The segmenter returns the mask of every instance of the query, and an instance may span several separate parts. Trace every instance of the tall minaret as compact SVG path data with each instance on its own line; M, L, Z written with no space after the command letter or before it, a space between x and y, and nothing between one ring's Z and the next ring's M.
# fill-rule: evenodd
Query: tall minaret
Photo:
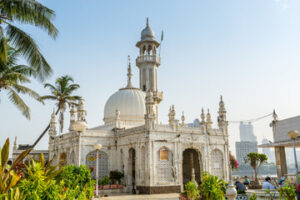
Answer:
M155 40L155 36L153 31L149 25L148 17L147 17L146 26L141 33L141 40L135 45L140 49L139 54L136 60L136 64L139 69L140 79L140 89L145 92L150 91L153 93L154 105L155 109L156 123L158 123L158 118L157 120L158 112L158 105L163 98L162 92L158 92L157 79L157 70L160 64L160 58L157 52L158 46L159 48L160 43Z

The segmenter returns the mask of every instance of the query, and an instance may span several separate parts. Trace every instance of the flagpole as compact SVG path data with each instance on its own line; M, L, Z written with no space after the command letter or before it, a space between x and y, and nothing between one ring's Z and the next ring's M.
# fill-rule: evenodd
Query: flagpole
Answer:
M159 49L159 58L160 56L161 50L161 46L163 39L163 30L161 33L161 39Z

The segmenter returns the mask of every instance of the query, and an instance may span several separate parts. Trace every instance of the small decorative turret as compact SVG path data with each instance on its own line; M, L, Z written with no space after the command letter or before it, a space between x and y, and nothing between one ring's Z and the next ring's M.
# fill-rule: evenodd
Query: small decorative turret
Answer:
M155 120L156 116L155 118L154 104L153 93L150 91L148 91L146 95L146 103L145 101L146 106L145 123L146 129L150 130L154 129L155 124Z
M211 117L210 110L208 109L206 117L207 129L208 130L212 129L212 125L213 123Z
M181 126L183 126L184 128L185 124L185 119L184 112L182 110L181 123L182 121Z
M75 131L79 132L83 132L85 131L87 127L86 118L86 111L84 105L84 100L82 99L80 99L77 107L77 120L74 124L74 126L73 126Z
M168 116L169 118L169 125L172 125L174 123L175 119L176 112L175 111L174 105L173 105L171 106L170 107Z
M205 123L205 115L203 107L201 110L201 120L200 125L205 125L206 121Z
M169 125L172 126L173 129L177 129L179 125L179 119L178 121L175 117L176 114L174 105L172 105L169 110L169 115L168 113L169 119Z
M218 120L218 125L221 130L223 130L224 133L227 134L228 121L227 123L226 118L226 113L225 104L224 104L222 96L220 96L219 108L218 115L219 113Z
M56 125L57 123L55 110L53 108L53 114L52 112L51 118L49 132L49 136L56 136L57 134Z
M76 114L75 105L73 104L71 105L70 114L70 122L69 131L74 131L74 124L76 120Z
M77 109L77 115L78 121L86 121L86 111L84 105L84 100L82 99L80 99L79 102Z

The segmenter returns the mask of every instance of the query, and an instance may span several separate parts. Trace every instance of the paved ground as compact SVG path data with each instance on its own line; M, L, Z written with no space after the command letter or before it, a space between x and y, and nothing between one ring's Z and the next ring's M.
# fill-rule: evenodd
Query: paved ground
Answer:
M172 194L161 194L143 195L137 195L125 194L121 194L117 196L102 197L94 200L179 200L179 194L175 193L170 193Z

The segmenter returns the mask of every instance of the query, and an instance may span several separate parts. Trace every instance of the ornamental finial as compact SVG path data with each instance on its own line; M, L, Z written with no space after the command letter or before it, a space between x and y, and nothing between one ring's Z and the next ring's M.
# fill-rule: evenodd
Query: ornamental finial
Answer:
M184 111L182 111L181 122L182 120L182 126L185 126L185 118Z
M146 21L146 25L148 28L149 24L149 20L147 16Z
M131 80L132 76L132 72L131 65L130 57L128 54L128 71L127 75L128 79L128 83L126 87L129 88L133 88L133 86Z
M201 122L199 123L204 124L205 124L205 115L203 107L201 110Z
M278 119L278 117L275 111L275 109L273 109L273 114L272 114L274 122L275 121L279 120Z

